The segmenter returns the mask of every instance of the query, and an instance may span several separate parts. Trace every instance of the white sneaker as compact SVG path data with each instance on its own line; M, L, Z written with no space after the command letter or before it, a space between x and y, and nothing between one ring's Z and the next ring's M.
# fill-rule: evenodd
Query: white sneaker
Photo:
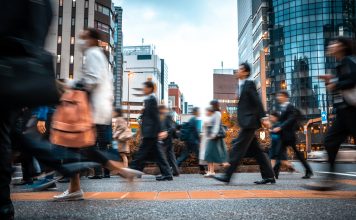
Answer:
M70 201L83 200L84 198L84 194L83 190L81 190L71 193L69 193L69 190L67 190L62 193L62 194L54 196L54 201Z
M215 176L215 173L208 173L204 175L204 177L209 178Z

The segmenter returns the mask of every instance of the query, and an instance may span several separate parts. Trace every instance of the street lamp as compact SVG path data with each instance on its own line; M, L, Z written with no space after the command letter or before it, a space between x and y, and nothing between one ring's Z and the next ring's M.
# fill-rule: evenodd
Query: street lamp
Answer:
M127 106L127 116L128 126L130 122L130 77L132 77L134 73L130 71L128 73L128 88L127 93L128 91Z

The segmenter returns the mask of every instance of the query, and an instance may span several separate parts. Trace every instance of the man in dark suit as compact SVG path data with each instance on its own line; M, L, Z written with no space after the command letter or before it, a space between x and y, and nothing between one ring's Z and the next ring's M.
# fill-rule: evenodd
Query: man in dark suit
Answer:
M143 171L146 160L152 153L155 157L158 165L161 171L162 176L157 177L156 180L159 181L173 180L172 173L168 162L162 147L159 146L158 141L165 139L168 135L167 131L161 132L161 122L160 122L158 106L156 98L154 95L155 86L153 82L148 81L144 83L144 93L147 97L144 102L144 108L142 116L141 132L142 140L141 144L132 161L130 167L137 170Z
M305 169L305 175L301 178L306 179L310 179L313 173L311 168L303 156L298 150L296 146L296 137L295 133L298 129L298 125L297 123L299 112L289 101L289 95L287 91L279 91L277 95L277 100L280 106L280 126L273 129L273 132L281 132L281 139L282 145L280 155L285 154L287 147L290 146L293 150L298 159L303 165ZM275 170L276 173L279 173L279 165Z
M264 109L256 89L255 83L253 81L247 80L250 75L250 65L242 62L236 75L239 81L238 94L239 103L238 104L238 122L241 129L240 130L238 138L233 141L233 147L230 156L230 166L224 175L214 177L218 180L224 182L229 183L232 176L236 169L247 152L252 153L260 167L261 173L263 180L254 182L257 184L275 183L274 175L269 158L260 146L255 135L256 130L260 128L262 124L268 127L268 121L267 121Z

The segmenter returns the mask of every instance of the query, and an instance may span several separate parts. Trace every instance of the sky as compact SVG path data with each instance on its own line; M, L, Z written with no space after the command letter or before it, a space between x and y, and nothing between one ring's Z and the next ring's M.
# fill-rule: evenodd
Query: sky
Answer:
M168 66L169 83L173 81L177 83L189 104L201 107L207 107L209 102L213 97L213 69L221 69L221 63L223 60L224 68L236 68L238 59L237 50L237 0L114 0L115 5L123 7L123 24L124 46L142 45L142 37L145 45L155 45L156 49L156 53L160 58L164 59Z

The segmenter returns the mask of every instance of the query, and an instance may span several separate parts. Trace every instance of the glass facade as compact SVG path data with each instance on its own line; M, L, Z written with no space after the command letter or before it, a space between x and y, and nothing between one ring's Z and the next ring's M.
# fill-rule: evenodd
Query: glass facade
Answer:
M237 4L238 10L238 51L239 61L240 63L244 62L248 62L252 65L253 59L252 38L251 39L252 27L252 1L250 0L238 0Z
M122 21L122 15L123 11L121 7L115 7L114 26L114 70L113 68L114 76L114 82L115 100L115 104L114 102L115 107L121 107L122 101L122 95L123 73L123 42Z
M327 93L324 83L317 77L329 73L334 73L334 68L336 64L335 60L326 56L326 47L331 39L338 36L352 37L356 36L356 0L292 0L288 1L282 0L269 0L269 21L270 49L268 73L269 83L267 90L267 98L268 110L275 109L276 104L275 97L276 92L282 89L288 90L291 96L291 103L295 104L308 118L320 117L320 112L323 110L330 112L332 103Z

